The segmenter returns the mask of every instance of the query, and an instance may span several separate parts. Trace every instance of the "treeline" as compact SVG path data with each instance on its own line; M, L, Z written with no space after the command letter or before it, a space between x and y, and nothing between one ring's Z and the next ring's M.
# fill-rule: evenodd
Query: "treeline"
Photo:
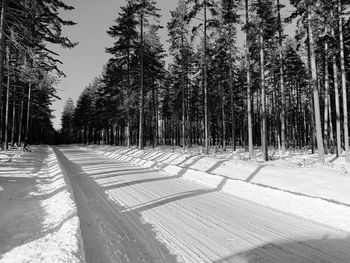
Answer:
M72 21L65 21L57 14L62 10L69 10L74 9L63 1L39 0L32 1L18 0L2 0L0 8L0 121L0 138L2 147L7 149L11 146L31 143L51 143L55 132L52 125L52 111L50 107L53 99L57 99L55 87L60 77L64 75L57 66L61 63L58 59L58 54L49 49L48 44L55 44L70 48L76 45L61 34L63 26L75 25Z
M320 161L324 163L324 155L334 151L339 156L344 148L349 161L347 81L349 77L348 46L344 44L350 42L348 13L349 1L333 0L289 0L294 11L282 19L284 6L277 0L180 0L167 25L170 47L166 54L159 37L159 10L153 0L127 1L107 33L116 40L114 45L105 51L112 55L101 76L97 77L82 93L75 105L71 98L67 103L62 116L62 135L68 143L103 143L129 146L136 145L141 149L146 145L180 145L184 147L203 144L203 151L208 154L210 145L222 146L225 150L228 145L235 149L236 145L247 147L250 157L254 156L253 146L260 146L264 160L269 160L268 148L272 146L284 156L286 149L311 148L313 153L317 148ZM284 34L284 26L292 21L296 23L296 33L293 39ZM237 43L237 30L242 30L245 34L246 43L243 51ZM172 61L166 68L165 55L171 55Z

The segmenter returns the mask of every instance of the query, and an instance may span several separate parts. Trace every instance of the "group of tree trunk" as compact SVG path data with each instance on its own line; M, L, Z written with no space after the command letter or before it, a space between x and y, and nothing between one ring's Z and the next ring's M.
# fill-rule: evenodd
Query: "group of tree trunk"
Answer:
M263 160L269 160L269 148L278 149L282 157L288 149L309 149L313 152L317 149L320 162L325 162L325 154L333 152L340 156L344 148L346 160L349 161L348 119L347 112L347 83L349 68L347 61L349 49L344 43L350 40L349 30L350 26L349 20L345 15L349 2L338 0L292 0L288 1L271 0L180 0L167 25L170 47L167 54L173 59L166 67L164 51L158 33L159 27L159 12L153 0L127 1L107 33L116 40L113 46L105 50L112 55L101 76L97 77L82 93L75 106L73 100L68 101L62 116L62 137L67 142L92 143L103 143L129 146L136 145L141 149L146 145L179 145L185 148L202 144L204 153L209 153L210 146L231 147L234 151L237 144L248 149L250 158L257 154L256 147L260 148ZM284 25L291 22L297 23L294 39L284 34ZM239 30L245 33L245 48L243 53L237 40ZM287 4L292 13L286 18L283 4Z
M59 77L64 74L56 67L60 62L57 58L57 54L47 48L47 43L58 44L69 48L77 45L61 35L62 25L75 25L70 21L62 20L58 14L58 10L69 10L73 8L60 1L40 0L36 1L14 0L1 0L0 35L0 136L1 146L6 149L17 145L33 143L49 143L53 137L54 131L51 120L52 116L50 106L53 98L57 98L55 86Z

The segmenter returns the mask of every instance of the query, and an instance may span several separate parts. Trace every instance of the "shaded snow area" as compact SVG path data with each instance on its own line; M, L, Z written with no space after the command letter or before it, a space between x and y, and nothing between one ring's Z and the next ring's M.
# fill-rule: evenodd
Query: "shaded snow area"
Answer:
M4 158L0 161L0 263L21 262L84 262L84 256L82 240L80 235L79 220L75 203L72 198L71 189L63 175L53 150L49 147L34 147L33 152L21 154L21 156L15 156L9 161Z
M199 154L198 149L182 154L179 148L148 149L141 151L134 148L129 149L124 147L104 146L93 145L82 149L89 149L99 154L145 167L154 167L162 170L174 176L178 176L230 194L283 212L294 214L303 218L350 232L350 177L345 167L345 162L341 159L337 160L333 158L332 164L322 166L310 160L315 160L315 156L301 153L289 154L290 158L283 159L270 162L245 161L243 157L247 154L239 151L228 153L213 154L209 156ZM298 165L299 161L309 159L302 165Z
M199 161L184 158L175 166L176 159L183 156L159 152L111 147L107 148L94 146L95 151L80 147L67 146L58 148L60 161L68 169L82 222L82 234L86 251L87 262L150 262L175 262L172 255L176 257L176 262L201 263L221 263L225 262L244 263L278 263L311 262L346 263L350 262L350 233L344 217L349 219L347 206L320 199L261 186L240 180L236 180L212 174L220 165L210 163L209 159L196 168L212 169L206 172L183 167L186 161L188 167ZM315 218L306 218L307 208L318 214ZM323 224L319 210L328 217ZM230 169L232 176L236 173L235 169ZM331 218L338 223L330 222ZM324 205L329 206L322 211Z

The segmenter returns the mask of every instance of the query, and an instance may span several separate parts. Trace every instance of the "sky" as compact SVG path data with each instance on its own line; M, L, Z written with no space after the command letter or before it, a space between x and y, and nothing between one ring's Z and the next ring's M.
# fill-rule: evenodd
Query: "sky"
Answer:
M57 87L57 95L62 99L54 101L52 106L54 118L53 123L55 129L59 129L61 124L60 118L65 103L70 96L75 102L83 90L94 78L101 74L103 66L106 64L111 55L105 53L105 47L112 47L113 39L108 36L106 32L113 23L118 14L120 7L125 5L126 0L104 0L100 1L92 0L67 0L66 3L75 7L75 9L61 13L62 18L71 20L77 23L77 25L63 28L63 34L73 41L79 43L74 49L63 49L59 47L49 47L60 55L59 59L64 63L58 67L65 73L67 77L62 79L60 83ZM176 0L158 0L157 7L161 9L160 13L162 16L160 20L161 24L164 28L160 31L160 37L166 51L169 45L166 41L168 40L166 24L170 19L170 11L175 9L178 1ZM281 0L282 3L287 0Z

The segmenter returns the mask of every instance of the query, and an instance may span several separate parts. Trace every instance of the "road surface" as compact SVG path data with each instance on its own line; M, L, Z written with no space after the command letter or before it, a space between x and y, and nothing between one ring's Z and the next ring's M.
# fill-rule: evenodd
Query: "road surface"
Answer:
M81 222L81 228L87 262L95 263L102 262L194 262L248 262L284 263L293 262L339 262L346 263L350 262L350 233L319 224L284 213L220 192L223 182L214 190L185 180L180 177L174 177L155 169L139 167L126 163L107 158L74 146L55 148L58 159L70 178Z

